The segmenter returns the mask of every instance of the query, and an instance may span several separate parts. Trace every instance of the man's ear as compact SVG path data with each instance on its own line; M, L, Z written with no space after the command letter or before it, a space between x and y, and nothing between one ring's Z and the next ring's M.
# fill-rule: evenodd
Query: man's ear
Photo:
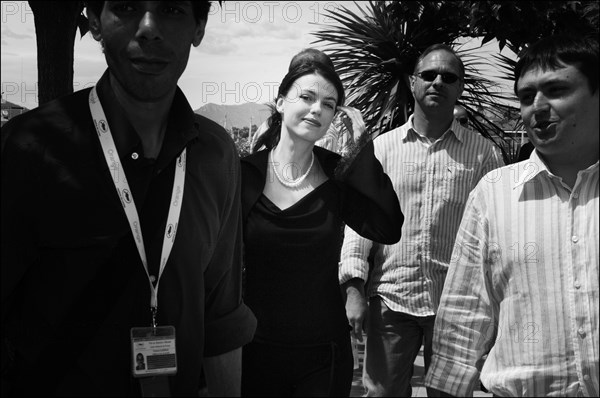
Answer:
M96 41L101 41L102 37L101 33L101 29L100 16L95 15L95 13L88 7L86 11L88 18L89 25L89 29L93 37Z
M192 43L194 47L198 47L200 44L202 40L205 33L205 29L207 21L208 20L201 20L196 24L196 29L194 33L194 38Z

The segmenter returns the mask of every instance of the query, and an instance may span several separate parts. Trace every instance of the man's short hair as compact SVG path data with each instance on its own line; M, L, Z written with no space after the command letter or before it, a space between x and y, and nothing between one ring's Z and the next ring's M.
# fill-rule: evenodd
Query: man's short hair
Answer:
M195 18L197 22L202 21L206 21L208 17L208 13L210 9L211 3L210 1L191 1L194 13ZM92 11L95 15L99 17L102 11L105 1L86 1L85 6Z
M455 105L454 108L454 112L453 110L454 117L461 125L466 126L467 126L469 121L468 117L468 113L465 108L459 105Z
M589 87L592 93L595 93L598 88L598 64L599 48L597 38L585 37L579 37L568 35L554 35L541 39L527 48L516 64L514 72L514 91L516 95L518 82L522 75L530 69L539 68L542 70L554 70L563 68L567 65L571 65L578 69L587 78Z
M432 45L428 47L420 54L415 63L414 70L413 72L416 72L419 65L426 56L432 52L437 51L445 51L451 54L455 57L459 64L460 70L460 77L461 81L464 80L465 70L464 64L462 60L456 51L452 49L449 45L442 43L438 43Z

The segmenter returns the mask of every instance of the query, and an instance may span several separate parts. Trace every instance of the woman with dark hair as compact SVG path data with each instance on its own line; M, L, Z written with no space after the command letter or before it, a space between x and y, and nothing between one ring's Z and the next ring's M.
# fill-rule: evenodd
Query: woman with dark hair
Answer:
M346 112L352 121L355 131L364 130L363 118L357 110L343 106L344 90L338 75L329 65L313 60L293 65L281 83L268 130L260 139L267 148L242 159L243 186L242 190L245 254L245 303L252 309L258 320L254 341L243 348L242 394L248 396L348 396L350 392L353 364L348 322L345 313L344 302L338 282L338 262L345 222L363 236L389 245L399 240L403 217L390 180L374 155L372 143L368 143L349 161L343 161L339 155L314 145L326 132L337 111Z

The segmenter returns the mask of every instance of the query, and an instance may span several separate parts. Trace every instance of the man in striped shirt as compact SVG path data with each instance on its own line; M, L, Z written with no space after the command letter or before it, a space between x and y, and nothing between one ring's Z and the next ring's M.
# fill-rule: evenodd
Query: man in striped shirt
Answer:
M405 216L400 243L392 245L379 245L363 238L350 229L346 228L339 273L340 283L347 293L346 312L355 337L362 341L362 327L365 320L367 333L365 370L363 383L368 390L368 396L410 396L413 362L425 340L425 366L429 366L435 313L441 293L455 238L468 195L479 180L489 171L503 165L500 154L491 143L479 135L463 127L453 116L454 107L463 90L464 65L455 52L447 45L434 45L425 50L417 61L414 76L410 76L411 90L415 99L415 111L406 124L374 139L375 154L392 180ZM363 289L369 273L368 255L374 253L374 264L366 297Z
M427 386L455 396L471 396L479 377L489 391L498 396L599 396L599 208L599 133L598 40L556 36L546 38L531 46L517 64L515 71L515 88L528 137L535 147L530 159L494 171L486 175L470 195L457 238L435 325L433 359L425 381Z

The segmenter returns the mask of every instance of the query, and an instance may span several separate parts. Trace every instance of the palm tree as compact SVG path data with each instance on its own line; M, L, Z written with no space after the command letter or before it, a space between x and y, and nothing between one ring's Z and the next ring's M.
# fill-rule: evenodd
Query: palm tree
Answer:
M443 43L453 46L465 63L465 89L459 103L469 111L471 125L483 136L492 140L501 150L507 163L515 156L507 150L514 146L511 138L493 120L517 109L507 103L511 96L492 91L499 86L480 72L483 66L491 64L478 53L476 49L463 49L460 43L471 36L469 29L471 1L411 1L389 2L369 2L368 7L363 8L357 5L362 15L358 15L344 6L328 11L328 17L336 21L337 25L329 26L323 25L320 31L313 33L317 38L316 43L322 43L333 61L348 92L348 104L362 110L368 129L373 132L383 132L405 123L414 106L414 101L410 92L408 77L413 71L417 57L427 47L436 43Z

